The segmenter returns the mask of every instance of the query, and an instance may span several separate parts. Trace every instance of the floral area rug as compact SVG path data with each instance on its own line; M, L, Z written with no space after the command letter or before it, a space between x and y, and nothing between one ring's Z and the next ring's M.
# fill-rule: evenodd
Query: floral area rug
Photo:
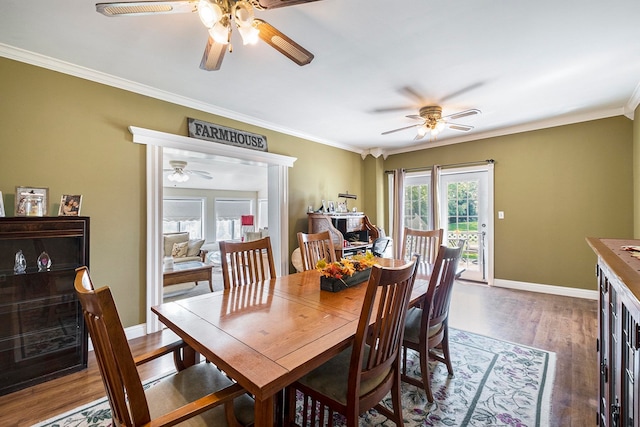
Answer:
M451 328L450 339L454 376L449 379L446 367L440 363L430 362L434 402L428 404L424 390L402 383L402 402L405 427L428 426L491 426L544 427L549 425L551 393L555 374L555 353L491 338ZM104 398L38 424L33 427L105 427L111 425L111 416L108 401ZM396 426L373 409L360 416L360 426ZM411 356L407 366L413 376L419 376L419 363L417 354L410 352ZM391 407L391 400L389 396L383 403ZM343 424L338 418L336 426Z

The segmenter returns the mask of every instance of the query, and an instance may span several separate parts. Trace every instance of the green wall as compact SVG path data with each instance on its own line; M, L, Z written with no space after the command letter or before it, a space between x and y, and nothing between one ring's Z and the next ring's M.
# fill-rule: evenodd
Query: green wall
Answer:
M306 208L309 203L318 206L322 199L337 200L337 193L347 190L362 195L362 160L357 154L223 118L192 109L0 57L0 145L0 190L3 194L7 211L13 213L15 186L48 187L50 196L49 211L57 214L61 194L83 194L82 215L91 216L91 232L90 257L92 277L98 286L108 285L112 288L124 327L143 323L146 318L145 260L146 256L146 189L145 146L134 144L128 129L129 125L187 136L187 118L191 117L266 135L270 152L297 157L289 176L290 247L295 248L295 232L306 229Z
M337 194L346 191L359 196L348 204L369 213L373 222L387 228L384 170L483 160L495 158L495 211L505 211L505 220L495 220L495 278L595 290L594 268L595 258L583 239L587 236L632 238L634 231L634 200L640 200L633 175L634 164L640 165L640 133L638 122L618 117L389 156L362 160L360 155L115 88L6 59L0 57L0 145L0 186L8 213L13 211L15 186L50 187L50 212L57 213L61 194L83 194L82 214L91 217L91 271L97 285L111 285L125 327L145 322L146 193L145 147L132 142L129 125L186 136L188 116L268 136L269 151L298 158L289 175L289 247L297 248L296 233L307 229L306 210L309 203L317 207L322 199L338 201ZM637 237L640 221L635 215Z
M596 258L585 242L586 236L620 238L630 238L633 234L633 184L632 180L633 124L625 116L606 119L475 141L391 156L385 162L386 169L405 168L495 159L494 187L495 205L495 278L516 281L595 290L594 267ZM505 211L505 219L497 220L497 211Z

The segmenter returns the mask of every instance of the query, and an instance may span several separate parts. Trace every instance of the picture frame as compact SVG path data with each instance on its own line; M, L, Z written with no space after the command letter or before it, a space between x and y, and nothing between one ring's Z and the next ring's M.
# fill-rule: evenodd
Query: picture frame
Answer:
M82 195L62 195L59 209L58 216L79 216L81 208L82 202Z
M335 205L334 201L329 201L328 204L328 210L330 213L334 213L335 211Z
M5 211L4 205L3 196L2 192L0 190L0 217L4 217L6 216Z
M15 199L15 216L23 217L28 216L45 216L48 214L49 188L44 187L16 186Z

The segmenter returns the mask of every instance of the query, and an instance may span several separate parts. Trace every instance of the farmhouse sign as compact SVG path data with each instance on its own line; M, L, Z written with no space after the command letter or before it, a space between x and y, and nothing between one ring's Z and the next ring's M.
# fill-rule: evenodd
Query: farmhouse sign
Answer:
M267 140L265 136L251 133L206 122L191 118L188 118L188 128L190 137L216 142L239 147L252 149L260 151L267 151Z

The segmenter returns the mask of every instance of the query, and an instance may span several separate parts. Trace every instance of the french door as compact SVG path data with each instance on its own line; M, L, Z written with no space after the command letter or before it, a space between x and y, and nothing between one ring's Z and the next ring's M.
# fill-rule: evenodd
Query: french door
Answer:
M489 279L489 250L491 243L490 223L489 182L488 171L456 171L448 170L440 175L440 190L441 202L440 206L441 226L445 231L445 242L450 244L463 239L465 244L460 265L464 270L461 279L487 283Z
M431 180L431 171L408 172L404 180L404 199L402 216L404 225L410 228L421 229L433 229L435 224L444 229L444 245L453 245L464 239L465 244L460 266L464 270L461 279L491 284L493 277L492 259L493 250L493 164L472 167L442 169L440 173L439 179ZM435 181L438 190L433 192L431 187ZM436 221L432 217L435 211L439 217ZM439 209L430 209L434 204L439 205Z

